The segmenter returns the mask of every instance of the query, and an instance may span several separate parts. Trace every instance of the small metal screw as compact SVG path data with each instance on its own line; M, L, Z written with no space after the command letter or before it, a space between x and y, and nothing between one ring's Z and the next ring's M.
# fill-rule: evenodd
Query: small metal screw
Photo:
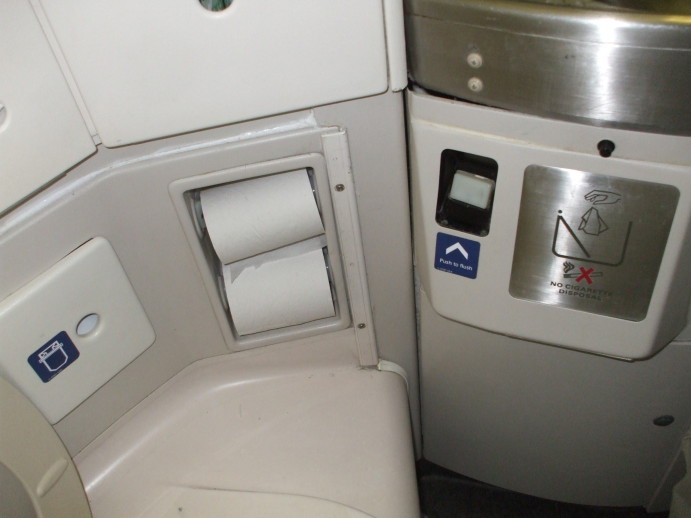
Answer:
M361 323L357 325L358 329L362 329L366 328L366 324L365 323Z
M345 186L342 184L338 184L335 186L335 190L339 192L341 192L345 190Z
M474 92L478 93L482 91L484 87L483 83L481 79L477 77L473 77L469 79L467 84L469 89Z
M476 69L481 67L483 64L483 59L482 55L478 52L472 52L467 55L466 61L469 66Z

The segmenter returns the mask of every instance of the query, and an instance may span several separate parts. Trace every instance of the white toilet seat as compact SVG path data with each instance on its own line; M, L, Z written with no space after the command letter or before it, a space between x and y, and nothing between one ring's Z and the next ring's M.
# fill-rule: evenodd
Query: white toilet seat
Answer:
M150 518L162 516L181 518L179 508L190 510L189 516L261 516L315 518L419 518L419 510L408 406L404 380L397 374L359 368L350 331L346 331L277 346L203 360L188 367L111 427L75 458L96 518ZM235 506L244 513L215 513ZM259 509L271 510L259 515Z

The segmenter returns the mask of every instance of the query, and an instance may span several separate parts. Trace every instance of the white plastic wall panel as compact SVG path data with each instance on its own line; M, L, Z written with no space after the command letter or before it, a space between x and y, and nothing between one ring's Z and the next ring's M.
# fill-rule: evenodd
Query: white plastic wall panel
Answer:
M691 417L691 348L681 344L671 344L648 361L626 362L510 338L462 325L442 317L433 310L425 293L420 293L422 402L425 458L471 478L516 491L556 500L592 505L615 506L641 506L648 502L677 452ZM656 426L652 420L663 415L674 415L675 422L665 427Z
M688 270L691 229L691 177L688 173L689 153L688 138L643 134L547 120L409 92L412 192L418 266L422 289L428 294L435 311L446 318L501 334L620 358L641 359L649 357L679 335L686 322L691 277ZM558 305L516 298L509 291L524 172L532 164L551 166L673 186L681 192L646 317L638 322ZM479 236L443 227L434 220L441 154L446 148L496 159L499 168L489 235ZM436 267L442 254L437 253L436 240L440 233L473 242L478 246L476 278L450 273ZM597 142L608 137L617 143L618 155L605 159L597 154ZM537 262L530 282L549 284L550 280ZM551 247L551 238L542 240L546 249ZM553 279L563 281L558 270ZM474 131L465 130L471 124Z
M0 180L0 212L13 205L95 150L94 144L38 21L27 0L3 0L0 4Z
M96 237L78 248L47 270L0 302L0 375L12 383L28 397L52 424L56 423L149 347L155 341L155 332L110 243L102 237ZM91 314L93 327L83 327L84 319Z
M238 121L380 93L388 88L386 45L382 3L370 0L332 0L327 2L314 0L235 0L226 11L212 12L202 7L198 0L124 0L115 2L102 0L40 0L44 8L104 144L111 147Z

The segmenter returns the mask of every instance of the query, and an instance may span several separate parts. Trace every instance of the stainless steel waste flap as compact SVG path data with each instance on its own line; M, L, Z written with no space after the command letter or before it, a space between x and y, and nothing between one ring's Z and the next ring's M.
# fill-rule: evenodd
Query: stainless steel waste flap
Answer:
M691 135L691 3L684 0L661 2L650 0L608 0L601 2L589 0L405 0L409 67L415 82L427 90L487 105L538 115L587 123L593 125L679 135Z
M679 197L679 190L674 186L551 167L532 165L525 172L520 212L510 285L510 292L514 297L634 321L642 321L646 315Z

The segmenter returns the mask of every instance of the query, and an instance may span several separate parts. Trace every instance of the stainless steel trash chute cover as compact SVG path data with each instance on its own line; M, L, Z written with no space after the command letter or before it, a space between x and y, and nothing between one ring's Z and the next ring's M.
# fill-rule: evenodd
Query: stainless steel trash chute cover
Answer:
M531 114L601 126L677 135L691 135L691 4L683 0L656 2L652 0L406 0L406 23L410 71L417 84L431 91L483 104Z

